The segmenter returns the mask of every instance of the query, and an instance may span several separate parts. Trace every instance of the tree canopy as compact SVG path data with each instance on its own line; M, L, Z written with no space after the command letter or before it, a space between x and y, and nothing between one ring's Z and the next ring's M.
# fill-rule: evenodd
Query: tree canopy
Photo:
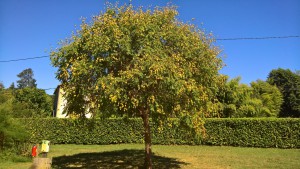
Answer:
M252 82L250 86L254 89L253 90L254 97L259 99L263 102L262 103L263 108L261 109L262 113L263 114L268 117L278 117L281 109L281 106L283 102L283 97L280 91L277 87L266 82L261 80L257 80L256 82Z
M21 79L17 81L17 87L21 89L21 88L30 87L35 87L37 86L36 81L34 78L34 76L33 72L31 68L27 68L29 69L26 69L21 72L17 75L17 76Z
M212 44L213 40L202 31L192 25L180 22L176 17L178 13L174 7L156 8L152 10L135 9L131 6L123 6L121 7L108 7L104 13L93 17L93 22L89 24L83 21L80 30L69 39L58 49L51 54L53 66L58 67L57 78L62 82L62 87L66 92L65 96L68 102L67 107L68 113L78 113L85 114L87 109L94 114L98 110L103 114L117 113L126 115L130 117L140 117L144 120L145 134L146 166L151 167L150 157L151 151L151 143L149 117L156 121L161 122L168 117L183 117L198 134L203 126L201 118L202 114L207 112L207 103L215 95L217 84L218 71L222 66L222 61L219 57L219 50Z
M218 106L220 114L219 116L224 117L278 117L281 107L283 100L282 95L280 91L277 87L266 82L261 80L257 80L256 82L251 82L251 86L244 84L240 84L240 77L229 80L227 76L224 84L219 86L217 97L218 99Z
M15 118L29 118L46 117L50 117L52 114L52 106L53 102L51 96L47 95L45 91L41 89L33 88L25 87L27 88L19 89L8 89L0 90L0 108L1 108L5 109L6 113Z
M0 82L0 91L4 89L5 88L2 82Z
M46 117L50 117L52 114L52 104L53 102L52 97L46 94L45 90L36 88L36 81L33 77L33 73L31 67L23 71L17 75L20 79L18 82L18 88L15 88L14 83L11 84L9 88L5 89L0 89L0 108L3 108L10 117L19 118Z
M269 73L268 80L269 83L278 87L281 92L283 96L283 101L284 99L282 106L281 105L280 117L300 117L300 77L299 73L295 73L288 69L286 69L279 68L273 70Z

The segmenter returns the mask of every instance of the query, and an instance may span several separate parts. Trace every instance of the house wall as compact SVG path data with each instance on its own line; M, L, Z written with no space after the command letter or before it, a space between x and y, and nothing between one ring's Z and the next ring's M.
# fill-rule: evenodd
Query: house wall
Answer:
M68 118L68 117L64 111L64 109L67 103L67 101L63 96L65 92L63 90L59 85L56 89L54 94L55 94L54 108L53 117L62 118ZM88 113L86 114L85 115L86 118L91 118L92 116L92 114L90 113ZM87 112L89 111L87 110L86 110Z
M65 113L63 112L67 102L65 98L63 96L64 92L62 88L59 85L55 91L55 100L54 105L55 103L54 108L54 117L61 118L65 118L67 117Z

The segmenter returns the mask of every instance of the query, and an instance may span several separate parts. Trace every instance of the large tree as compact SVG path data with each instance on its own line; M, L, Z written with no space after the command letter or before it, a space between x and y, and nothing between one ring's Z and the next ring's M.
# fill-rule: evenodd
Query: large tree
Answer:
M222 61L218 56L220 51L213 46L211 38L193 25L180 22L176 17L178 13L174 7L157 8L153 10L134 9L131 5L120 7L108 7L104 13L94 17L91 24L83 22L79 31L69 39L57 50L51 53L52 65L58 68L57 77L62 82L62 87L66 92L65 96L68 101L67 109L68 113L79 113L83 115L88 110L93 113L100 109L100 113L115 113L122 114L132 117L139 117L143 119L145 142L145 168L152 168L151 157L151 137L149 119L158 122L162 122L168 117L182 117L199 134L203 126L202 113L207 113L207 104L215 94L217 83L218 70L222 67Z
M288 69L286 69L278 68L273 70L269 73L268 80L269 83L278 87L281 92L283 96L283 103L281 107L280 116L281 117L300 117L300 77L299 73L295 73Z
M37 86L36 81L34 78L34 76L33 72L31 68L29 68L22 71L22 72L17 75L17 76L21 79L17 81L17 87L21 89L21 88L30 87L35 87Z

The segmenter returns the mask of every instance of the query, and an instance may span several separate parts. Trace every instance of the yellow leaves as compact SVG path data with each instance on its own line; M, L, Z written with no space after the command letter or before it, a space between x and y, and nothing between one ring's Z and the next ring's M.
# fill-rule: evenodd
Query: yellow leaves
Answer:
M117 101L117 96L116 95L112 95L112 93L109 97L111 101L111 102L116 103Z
M147 98L148 105L149 104L153 104L155 101L155 96L151 95L151 96Z
M184 78L184 73L185 72L181 71L180 72L179 71L177 75L180 77L178 78Z
M131 98L131 103L133 106L133 108L137 108L139 105L139 100L135 98Z
M120 110L122 110L126 112L128 109L127 104L122 102L118 102L118 106Z
M163 106L162 105L158 105L156 108L156 113L163 115L165 115L165 113L163 109Z
M186 86L185 86L188 92L191 92L194 88L194 86L192 84L186 83Z
M197 115L194 115L192 118L192 125L196 133L199 134L201 133L204 137L205 135L204 120L201 118L200 113L201 112L197 113Z
M151 107L150 111L159 116L166 117L169 113L173 116L180 116L180 112L193 110L193 112L199 111L210 98L210 89L216 82L216 60L217 54L205 40L205 34L199 36L193 26L180 22L175 18L178 13L174 7L158 8L153 11L149 10L136 10L131 7L125 6L121 7L114 7L94 18L93 23L89 24L82 24L82 30L69 41L68 45L59 50L59 52L52 54L55 59L55 66L59 67L58 78L65 84L69 91L71 86L85 86L80 89L87 97L94 97L98 105L96 107L100 109L108 107L125 111L140 108ZM200 123L196 118L194 122L196 126ZM177 111L173 115L172 111Z
M177 104L174 108L175 113L176 112L181 110L181 108L180 104Z
M99 58L96 58L96 63L99 63L105 60L101 57L97 57Z
M104 84L102 81L101 86L103 90L107 88L106 87L105 82Z

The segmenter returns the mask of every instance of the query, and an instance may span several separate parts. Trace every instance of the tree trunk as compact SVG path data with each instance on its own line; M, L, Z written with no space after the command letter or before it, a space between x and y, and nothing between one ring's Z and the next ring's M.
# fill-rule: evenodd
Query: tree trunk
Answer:
M152 153L151 148L151 135L149 121L149 115L147 110L145 110L142 115L143 123L144 127L144 131L145 147L145 156L144 167L147 169L152 169L152 165L151 154Z
M4 149L4 141L5 137L3 132L0 132L0 150L3 151Z

